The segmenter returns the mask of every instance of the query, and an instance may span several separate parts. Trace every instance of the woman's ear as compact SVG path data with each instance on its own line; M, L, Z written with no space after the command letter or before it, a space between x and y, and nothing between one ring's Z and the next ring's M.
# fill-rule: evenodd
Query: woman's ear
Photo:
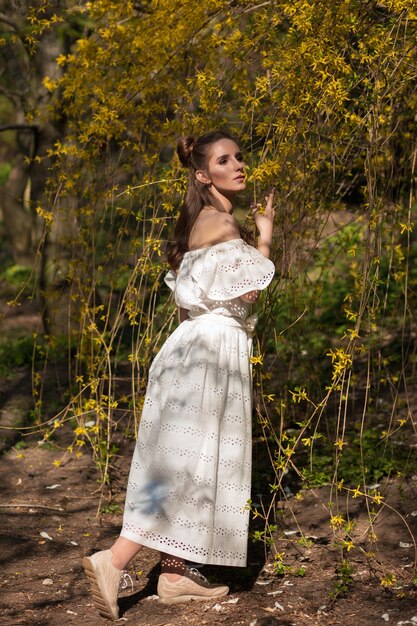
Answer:
M197 170L195 173L195 175L198 181L203 184L208 185L206 184L211 184L211 179L207 176L203 170Z

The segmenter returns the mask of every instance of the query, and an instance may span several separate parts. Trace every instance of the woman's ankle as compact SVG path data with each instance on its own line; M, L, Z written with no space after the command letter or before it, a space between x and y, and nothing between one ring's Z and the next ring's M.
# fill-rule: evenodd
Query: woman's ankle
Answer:
M182 578L182 575L177 573L171 573L165 572L160 575L163 575L168 581L172 582L175 582L181 578Z
M137 544L137 543L123 537L119 537L110 549L113 555L112 560L112 565L117 569L121 570L125 570L130 562L136 555L142 547L141 544Z
M125 570L128 564L129 563L126 563L125 559L121 559L118 555L114 553L113 549L110 549L112 553L112 560L111 562L113 566L117 569L121 571Z

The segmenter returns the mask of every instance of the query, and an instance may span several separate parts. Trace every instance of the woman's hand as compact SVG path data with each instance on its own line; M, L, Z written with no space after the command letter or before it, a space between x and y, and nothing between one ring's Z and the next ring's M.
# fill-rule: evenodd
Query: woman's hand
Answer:
M258 249L264 256L269 257L270 249L272 243L273 229L273 224L275 212L273 206L273 204L275 189L272 189L266 198L265 196L266 204L264 209L261 203L251 207L253 213L256 226L259 232Z

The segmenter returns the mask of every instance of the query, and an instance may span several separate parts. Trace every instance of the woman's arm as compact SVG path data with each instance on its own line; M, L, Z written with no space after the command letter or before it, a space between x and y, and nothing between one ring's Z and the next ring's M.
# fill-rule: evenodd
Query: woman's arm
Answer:
M242 300L247 303L255 303L259 298L260 292L259 290L256 290L249 292L240 296L241 300Z
M265 200L267 200L265 209L261 212L259 204L253 207L255 222L259 232L258 243L257 248L265 257L269 258L273 235L273 227L274 211L273 206L274 190L271 191ZM247 303L253 303L257 301L260 293L257 289L241 296L242 300Z
M255 223L259 232L257 249L266 257L269 258L273 235L273 225L274 215L273 202L275 189L272 189L266 199L266 205L263 211L261 205L256 205L253 209Z

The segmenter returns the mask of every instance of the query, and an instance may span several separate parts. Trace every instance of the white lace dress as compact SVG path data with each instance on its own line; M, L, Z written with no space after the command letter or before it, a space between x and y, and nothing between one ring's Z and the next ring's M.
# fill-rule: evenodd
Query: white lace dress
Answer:
M244 507L250 497L251 475L251 441L252 385L250 363L250 325L246 321L249 308L239 297L252 290L265 288L272 280L275 270L273 263L241 239L236 239L186 253L177 274L170 271L165 280L174 292L176 304L189 310L189 319L181 323L164 344L150 367L148 386L127 488L122 536L149 547L199 563L238 566L246 566L249 511Z

